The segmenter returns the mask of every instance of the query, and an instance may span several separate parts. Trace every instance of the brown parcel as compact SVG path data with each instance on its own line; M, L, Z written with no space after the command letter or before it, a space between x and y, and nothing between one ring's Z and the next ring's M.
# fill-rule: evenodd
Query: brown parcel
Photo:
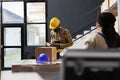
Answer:
M35 57L37 61L38 56L42 53L44 53L48 54L49 58L50 56L50 61L56 61L57 57L57 52L56 47L39 47L35 48Z

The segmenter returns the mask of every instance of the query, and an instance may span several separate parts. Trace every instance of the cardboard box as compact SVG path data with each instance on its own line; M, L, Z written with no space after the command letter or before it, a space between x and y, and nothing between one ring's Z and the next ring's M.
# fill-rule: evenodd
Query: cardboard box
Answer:
M48 54L49 58L50 56L50 61L56 61L57 59L57 51L56 47L39 47L35 48L35 57L37 61L38 56L42 53L44 53Z

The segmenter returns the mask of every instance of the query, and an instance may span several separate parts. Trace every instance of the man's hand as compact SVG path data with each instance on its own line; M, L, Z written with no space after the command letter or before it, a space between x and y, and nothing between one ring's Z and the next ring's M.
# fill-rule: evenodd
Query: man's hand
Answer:
M45 42L46 47L47 46L51 46L51 45L49 42Z
M56 47L57 47L58 50L60 48L60 44L56 43L55 44L51 44L51 46Z

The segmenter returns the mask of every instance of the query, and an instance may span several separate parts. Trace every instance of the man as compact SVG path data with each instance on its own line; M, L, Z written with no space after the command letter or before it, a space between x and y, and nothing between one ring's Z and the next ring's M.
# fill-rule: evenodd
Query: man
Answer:
M69 30L65 29L60 26L60 21L57 17L53 17L50 21L50 26L49 27L51 30L50 34L51 38L51 43L50 41L51 46L53 46L57 48L57 53L58 51L57 55L57 59L61 58L60 57L59 53L62 52L63 49L69 47L73 45L72 38L70 33Z

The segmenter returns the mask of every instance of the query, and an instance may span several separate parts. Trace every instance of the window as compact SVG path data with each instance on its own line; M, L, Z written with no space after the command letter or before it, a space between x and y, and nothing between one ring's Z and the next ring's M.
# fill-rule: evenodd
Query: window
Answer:
M16 63L20 61L23 59L24 51L24 47L34 46L43 46L46 41L46 5L44 0L0 0L0 13L1 15L0 22L2 26L1 30L2 32L2 38L1 42L3 46L2 51L2 61L3 61L2 65L2 69L11 69L12 64Z
M27 13L26 11L27 15L26 17L27 21L27 45L30 46L38 46L45 45L46 37L46 18L45 14L46 16L45 7L45 2L37 2L31 3L33 2L28 2L26 3L27 7Z
M45 24L28 24L27 27L27 42L29 46L31 45L35 45L39 46L40 45L44 45L44 44L46 40L45 32L46 34L45 28Z
M21 46L21 28L4 28L4 46Z
M17 63L21 61L21 48L5 48L4 51L4 67L11 67L13 63Z
M2 15L3 19L3 23L23 23L24 21L24 15L23 17L24 13L23 8L24 10L23 6L23 2L4 2L2 3L3 7L2 9L3 11Z
M43 2L37 2L35 3L27 3L27 23L41 23L39 22L44 23L45 23L45 3Z
M21 58L23 49L22 47L24 46L22 44L24 35L21 34L23 34L23 30L22 29L23 25L17 24L4 24L2 28L3 33L2 36L2 46L3 44L2 53L2 61L4 61L2 65L3 68L6 69L7 69L11 68L12 64L16 63L20 61L21 61L22 57Z

